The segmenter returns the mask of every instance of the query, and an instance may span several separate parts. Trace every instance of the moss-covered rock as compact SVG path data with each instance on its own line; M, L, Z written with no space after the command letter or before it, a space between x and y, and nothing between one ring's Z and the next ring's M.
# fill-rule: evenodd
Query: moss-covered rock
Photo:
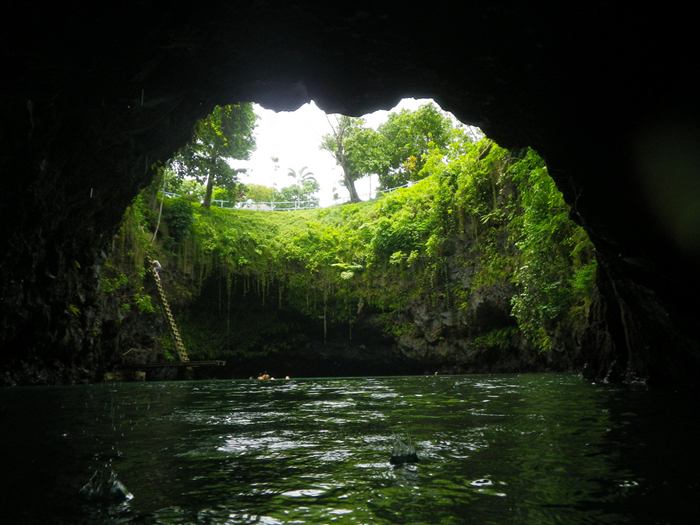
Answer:
M571 367L581 339L567 336L572 327L585 327L594 283L581 277L596 266L587 236L567 218L568 208L546 172L543 162L533 151L510 152L487 140L474 144L461 137L449 155L436 151L423 168L421 181L371 202L340 205L325 209L278 213L243 210L205 209L186 199L166 199L158 242L153 245L137 232L152 229L153 217L143 210L145 198L136 201L127 215L107 268L117 277L103 277L103 293L121 296L122 304L113 314L122 331L119 345L142 343L150 338L155 352L168 353L168 339L153 310L142 308L149 290L148 277L143 271L145 252L151 250L163 265L162 279L181 326L185 343L192 359L228 359L238 375L249 376L276 365L299 376L299 362L315 373L411 373L427 371L513 371ZM145 330L139 319L149 319Z

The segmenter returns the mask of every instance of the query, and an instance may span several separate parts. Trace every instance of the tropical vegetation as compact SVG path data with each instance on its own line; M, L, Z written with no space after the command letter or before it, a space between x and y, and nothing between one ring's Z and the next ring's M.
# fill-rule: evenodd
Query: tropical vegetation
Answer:
M255 138L253 134L256 118L251 102L221 106L216 106L211 114L196 123L191 141L179 150L167 167L169 174L178 180L180 184L192 184L192 181L203 185L202 207L210 207L215 186L233 192L236 186L238 174L243 170L231 167L229 159L248 159L255 146Z
M368 202L343 204L323 209L279 213L201 208L192 197L162 198L156 184L139 197L128 212L103 279L103 294L119 297L126 316L151 315L142 268L145 253L159 257L173 278L166 280L185 325L185 339L195 357L234 356L255 345L278 349L293 336L278 313L286 312L304 320L304 337L325 341L331 332L352 340L353 328L368 320L396 344L411 337L422 337L418 311L450 319L451 332L443 331L441 337L455 337L468 346L505 349L514 345L545 353L562 345L566 334L585 324L595 284L596 265L593 248L584 231L569 219L569 208L549 176L543 160L531 149L508 151L487 138L475 142L464 130L451 127L406 147L403 160L387 163L387 181L413 180L417 183ZM232 303L256 304L273 316L240 325L231 313ZM505 313L498 322L483 326L483 305L490 302ZM154 230L157 204L163 200L163 222L155 243L139 232ZM297 185L312 177L303 169L293 173Z

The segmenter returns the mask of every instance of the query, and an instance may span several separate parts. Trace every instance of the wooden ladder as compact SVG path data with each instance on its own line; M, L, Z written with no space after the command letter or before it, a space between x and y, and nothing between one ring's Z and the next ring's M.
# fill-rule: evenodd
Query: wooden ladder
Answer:
M160 300L162 306L172 335L177 353L181 362L189 362L190 360L184 345L178 328L169 305L159 274L154 263L154 260L149 258L148 260L150 268L150 272L154 279Z

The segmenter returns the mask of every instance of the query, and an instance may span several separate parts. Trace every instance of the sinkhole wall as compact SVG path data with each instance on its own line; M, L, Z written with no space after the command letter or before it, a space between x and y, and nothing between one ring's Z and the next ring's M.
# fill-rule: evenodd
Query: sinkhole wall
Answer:
M170 339L157 323L142 321L158 315L146 266L150 255L164 264L163 279L180 323L191 358L227 360L234 375L248 377L265 369L295 375L334 375L442 372L491 372L581 369L587 359L582 350L595 291L596 265L593 246L582 228L569 219L570 209L548 174L542 159L533 150L508 151L487 138L477 142L456 133L450 147L429 154L415 184L368 202L305 211L271 212L203 208L194 197L168 198L156 192L157 182L141 194L128 210L102 274L100 288L122 349L113 356L147 352L174 355ZM149 234L160 224L157 242L153 245ZM160 223L158 199L165 199Z
M576 219L587 230L597 250L599 295L591 311L596 334L587 346L590 375L615 379L638 375L659 383L693 386L700 364L693 305L700 289L697 273L700 249L697 176L700 110L698 103L692 20L681 7L664 9L593 2L574 8L490 2L458 8L436 5L419 15L387 4L311 6L304 2L233 4L226 2L177 6L145 1L132 10L121 5L14 5L14 22L1 36L4 70L0 114L0 185L0 341L2 370L31 381L70 381L89 376L102 358L97 288L102 262L127 205L150 180L149 165L164 159L189 139L192 124L219 103L252 99L274 109L292 109L312 98L325 110L357 115L395 103L402 95L431 96L465 122L474 123L505 147L532 146L544 156Z

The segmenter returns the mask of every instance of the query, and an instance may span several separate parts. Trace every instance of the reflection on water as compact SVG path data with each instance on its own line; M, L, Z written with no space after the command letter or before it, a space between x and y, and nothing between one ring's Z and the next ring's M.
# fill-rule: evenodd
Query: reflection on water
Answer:
M2 523L495 523L676 523L698 513L696 470L700 430L693 405L672 394L603 385L589 385L568 374L328 379L271 382L225 381L104 385L77 387L9 389L0 391L2 483L0 497ZM107 462L135 498L122 503L87 501L78 494L93 472ZM396 436L407 436L418 452L418 461L394 467L389 463Z

